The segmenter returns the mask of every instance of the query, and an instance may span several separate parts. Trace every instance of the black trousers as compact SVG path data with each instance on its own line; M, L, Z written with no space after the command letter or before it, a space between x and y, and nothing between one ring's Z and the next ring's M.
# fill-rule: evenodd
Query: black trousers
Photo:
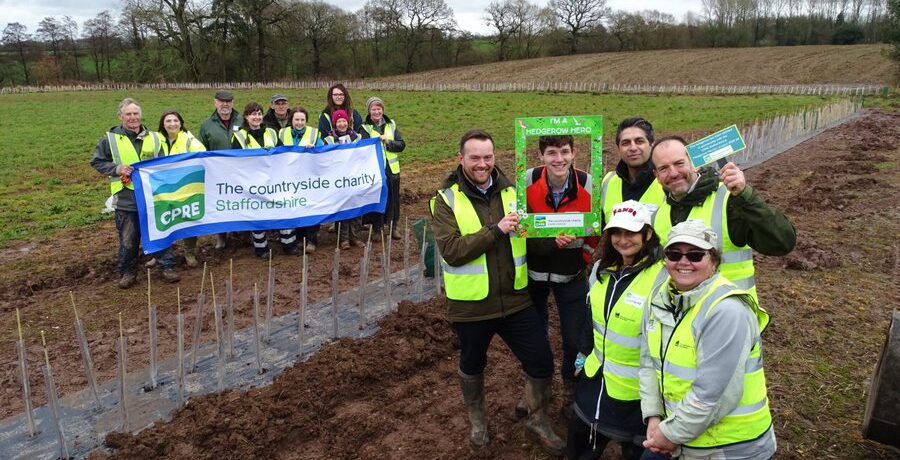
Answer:
M549 342L534 307L530 307L509 316L481 321L465 322L454 322L453 326L460 341L460 370L466 375L479 375L483 373L487 363L487 352L494 335L499 335L519 361L525 373L535 379L543 379L553 376L553 358Z

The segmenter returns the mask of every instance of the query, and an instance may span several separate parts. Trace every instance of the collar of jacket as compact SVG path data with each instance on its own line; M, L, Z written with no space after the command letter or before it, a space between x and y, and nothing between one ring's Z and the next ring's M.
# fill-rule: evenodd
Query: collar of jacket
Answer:
M484 195L466 178L462 170L462 166L458 165L456 170L450 173L446 179L442 188L447 188L454 184L458 184L460 190L471 198L485 199ZM493 184L489 191L490 194L497 190L501 190L512 185L508 178L502 173L502 171L495 165L491 175L493 180Z
M557 210L563 206L567 201L575 201L578 196L578 188L583 185L578 182L578 175L574 167L575 166L570 166L567 181L567 186L565 193L560 201L558 206L556 206L553 197L553 192L552 185L550 182L546 167L542 167L541 176L546 181L547 187L547 194L545 198L545 203L550 207Z
M666 202L672 206L701 206L707 197L718 189L719 181L718 173L712 168L707 167L700 170L699 174L699 178L693 190L689 192L686 196L679 200L674 199L671 194L666 193Z
M391 119L385 114L383 114L382 117L382 123L380 124L376 124L371 120L370 115L366 115L366 117L364 123L370 125L378 127L382 126L386 124L391 123Z
M639 172L633 184L630 180L630 172L628 166L624 161L620 160L616 167L616 174L627 184L633 187L636 186L648 186L652 181L656 180L653 170L653 166L651 162L647 161Z
M240 126L242 119L240 115L233 109L229 121L231 126ZM219 115L217 110L213 110L212 115L211 113L210 119L220 124L224 125L220 116Z
M122 125L115 126L109 129L111 133L125 135L132 139L141 140L149 133L145 125L141 124L139 132L134 132L127 129Z
M596 275L597 280L599 281L603 275L626 275L639 272L659 261L661 257L661 254L658 250L657 253L646 256L634 265L621 269L615 265L605 268L598 269Z

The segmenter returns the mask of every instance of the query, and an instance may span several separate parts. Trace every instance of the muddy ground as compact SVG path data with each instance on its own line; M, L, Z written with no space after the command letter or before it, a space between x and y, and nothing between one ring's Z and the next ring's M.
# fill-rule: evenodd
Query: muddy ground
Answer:
M786 258L756 257L760 296L774 319L764 337L767 373L779 444L778 458L900 458L898 451L862 440L859 433L870 379L882 346L890 311L900 305L897 284L900 267L897 164L900 159L900 115L874 111L846 125L828 131L747 172L748 181L771 204L785 212L798 229L798 248ZM491 349L488 380L488 406L493 442L489 448L474 453L466 445L467 425L456 381L456 344L439 300L420 305L403 304L397 314L385 319L377 336L363 341L342 340L323 348L316 356L281 375L272 386L243 393L233 392L193 400L168 423L132 435L112 435L106 440L116 456L128 458L543 458L526 440L511 410L521 392L522 378L514 360L498 339ZM58 381L64 393L84 389L85 381L78 366L64 363L80 363L71 325L74 318L67 293L74 291L101 380L115 376L116 312L123 311L130 344L130 362L136 367L147 363L146 318L146 280L126 292L115 288L114 255L116 244L112 222L104 222L98 229L66 232L54 240L29 243L0 253L0 355L2 386L0 417L22 411L14 355L15 307L22 309L33 382L39 382L39 330L47 329ZM246 242L218 253L204 240L201 260L209 263L219 287L233 257L239 327L250 325L247 311L254 281L264 285L266 263L254 258ZM160 310L160 337L163 355L174 353L175 286L181 287L183 306L192 306L200 286L200 270L185 270L178 285L167 285L154 277L152 297ZM453 162L404 169L403 214L412 218L423 214L426 199ZM276 315L295 309L299 286L299 258L281 255L274 245L277 283ZM312 255L310 281L312 301L330 297L331 250ZM343 288L356 287L360 249L351 249L341 266ZM323 247L333 248L334 234L323 233ZM399 266L403 252L394 246L394 267ZM34 385L39 405L43 403L42 385ZM512 172L512 153L508 152L504 170ZM380 272L376 256L372 279ZM558 432L566 426L557 419Z

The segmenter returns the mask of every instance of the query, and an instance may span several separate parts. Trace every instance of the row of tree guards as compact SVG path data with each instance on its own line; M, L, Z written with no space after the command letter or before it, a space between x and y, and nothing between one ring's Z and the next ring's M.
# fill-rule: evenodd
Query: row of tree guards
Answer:
M214 315L216 371L219 392L225 390L226 361L235 358L235 320L233 278L233 260L229 260L228 276L225 282L224 309L217 296L214 274L204 263L198 298L194 310L194 323L190 353L185 355L185 316L182 309L180 288L176 289L177 314L176 318L177 364L174 371L174 381L177 387L176 409L185 404L185 375L195 372L200 352L204 310L207 306L205 287L208 273L210 294ZM253 284L253 312L252 321L256 370L260 375L264 372L262 352L271 339L275 291L275 271L272 265L272 254L270 249L264 311L261 318L260 292L257 282ZM127 367L127 336L119 313L119 332L117 342L117 386L121 431L128 431L133 428L129 424L129 404L126 385ZM78 343L87 382L96 410L102 411L101 394L96 377L91 352L77 308L74 293L70 292L70 302L75 315L75 339ZM49 349L42 329L41 338L45 358L42 371L47 389L49 412L58 434L59 456L64 459L71 458L62 428L59 404L49 357ZM16 309L18 340L16 344L25 410L26 433L31 437L38 434L34 418L27 359L19 309ZM152 391L159 386L158 360L157 307L153 304L150 271L148 268L147 281L148 336L150 348L149 381L142 387L143 391ZM308 301L308 258L304 239L301 269L301 287L298 302L297 339L298 362L303 357ZM406 288L400 296L415 299L420 302L424 300L424 282L416 282L414 291L409 265L410 251L410 232L407 218L403 243L402 285ZM372 246L372 227L360 263L360 282L357 302L359 310L358 328L362 330L366 325L366 308L369 268ZM335 248L331 277L332 289L332 339L338 338L340 329L338 312L340 303L339 276L341 250L338 243ZM391 238L380 231L384 297L389 309L394 309L391 287ZM436 292L441 293L440 260L435 247L434 263ZM428 225L423 227L419 266L424 270Z

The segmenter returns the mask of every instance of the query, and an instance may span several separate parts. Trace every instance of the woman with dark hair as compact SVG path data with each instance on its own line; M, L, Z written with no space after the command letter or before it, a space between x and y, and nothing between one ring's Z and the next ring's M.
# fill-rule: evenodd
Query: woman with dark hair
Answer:
M640 202L629 200L614 207L602 236L600 256L591 273L589 299L593 327L582 327L579 342L580 355L576 365L576 375L583 374L576 384L574 415L570 420L565 457L572 459L598 459L611 439L620 443L623 458L636 460L642 457L644 449L641 444L647 431L642 419L638 375L641 340L640 320L651 292L666 276L662 263L659 238L653 231L650 211Z
M700 220L687 220L671 227L665 249L665 269L669 276L664 285L654 290L641 322L642 337L639 375L642 416L647 423L644 445L649 452L687 460L715 458L768 460L776 453L776 442L768 399L761 340L761 334L769 323L769 315L759 306L750 292L738 287L719 272L722 256L718 249L718 235Z
M279 145L287 146L291 146L295 145L303 147L307 147L320 146L324 145L321 134L317 128L307 126L308 116L308 111L299 105L290 110L288 116L291 125L281 129L278 134Z
M191 132L186 129L183 118L178 111L172 110L168 110L163 113L160 119L158 131L165 135L166 142L163 146L166 155L172 155L193 152L202 152L206 150L204 146L199 140L195 138ZM188 267L193 268L199 266L196 257L197 236L184 239L184 250L185 262Z
M261 105L255 102L249 102L245 107L243 114L243 121L239 130L234 132L232 138L232 147L236 149L250 149L271 148L276 146L278 142L277 132L273 129L263 126L263 110ZM297 237L293 229L281 229L279 233L279 238L285 253L289 255L296 255L299 251L297 247ZM255 255L260 258L268 258L268 243L266 231L252 231L252 239Z
M263 109L261 105L256 102L252 101L245 106L243 113L243 117L240 130L233 132L232 138L232 148L239 149L248 149L271 148L276 146L278 142L277 133L274 129L263 126Z
M352 107L352 100L348 91L342 84L338 83L329 88L327 98L327 104L321 113L318 122L318 129L320 133L329 133L335 129L332 123L332 118L336 110L343 110L352 118L351 128L357 133L361 131L362 121L362 116Z

